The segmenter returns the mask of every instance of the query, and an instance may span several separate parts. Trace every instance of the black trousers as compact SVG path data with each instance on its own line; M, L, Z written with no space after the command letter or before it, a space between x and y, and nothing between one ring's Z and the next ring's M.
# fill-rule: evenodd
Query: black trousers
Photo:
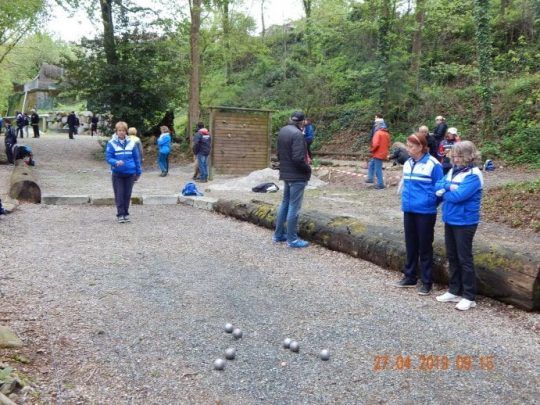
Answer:
M76 128L74 127L69 127L68 133L69 137L69 139L74 139L74 134L78 133L77 132Z
M432 277L433 251L434 228L436 220L436 214L421 214L404 212L404 225L406 249L406 261L404 270L404 274L407 279L412 282L416 282L417 278L418 267L419 266L422 283L430 288L433 282Z
M472 243L478 225L466 226L454 226L445 224L445 242L447 255L449 263L450 276L449 287L449 292L455 295L458 295L469 300L474 301L476 296L476 279L472 249Z
M17 133L18 137L20 134L20 138L21 138L25 137L23 135L23 126L17 126Z
M113 174L112 177L113 188L115 197L115 202L117 209L117 217L129 215L129 209L131 198L132 191L136 175L117 175Z
M38 138L40 137L39 126L40 125L32 125L33 132L34 134L34 138Z
M12 164L14 163L14 159L12 147L13 147L12 145L8 143L9 144L5 144L5 150L8 163Z

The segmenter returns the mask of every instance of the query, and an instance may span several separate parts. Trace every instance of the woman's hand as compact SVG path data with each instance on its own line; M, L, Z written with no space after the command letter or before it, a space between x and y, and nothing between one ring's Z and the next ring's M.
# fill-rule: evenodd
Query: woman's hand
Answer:
M124 161L120 160L119 159L116 163L116 165L117 167L122 166L124 165Z

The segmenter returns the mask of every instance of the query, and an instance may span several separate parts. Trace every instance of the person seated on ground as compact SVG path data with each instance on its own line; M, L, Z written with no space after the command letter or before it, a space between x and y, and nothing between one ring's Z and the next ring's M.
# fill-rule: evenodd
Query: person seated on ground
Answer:
M438 159L442 165L444 174L448 173L452 166L451 153L453 146L460 140L457 129L454 127L450 127L447 132L445 138L440 144L438 150Z
M20 159L24 160L25 163L30 166L34 166L35 164L31 147L22 144L18 144L13 146L13 156L15 161Z
M423 125L419 127L418 133L419 133L423 134L426 138L428 143L428 151L430 155L436 158L438 158L437 154L438 144L438 143L433 134L429 133L429 129L427 126Z
M389 160L393 160L393 166L396 166L398 164L402 165L409 159L409 155L406 148L405 144L404 144L400 142L396 142L392 145L390 154L388 157Z

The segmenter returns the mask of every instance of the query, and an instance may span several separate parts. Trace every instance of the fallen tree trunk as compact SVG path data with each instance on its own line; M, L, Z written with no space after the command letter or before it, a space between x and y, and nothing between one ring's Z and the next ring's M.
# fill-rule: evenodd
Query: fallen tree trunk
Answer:
M33 167L26 165L22 159L18 159L15 163L10 180L10 185L9 196L20 201L35 203L41 203L41 191L39 185L38 187L36 176L34 172Z
M367 225L355 218L343 216L335 216L314 211L307 211L300 215L300 233L302 237L334 250L343 252L374 263L382 267L399 271L403 269L406 253L403 232L390 227ZM503 247L489 246L474 243L474 256L478 287L478 293L529 310L540 309L540 257L536 254L519 254ZM276 206L255 200L250 203L219 199L215 206L217 212L272 229L275 225ZM438 238L434 243L434 254L433 277L437 283L448 284L448 273L444 241Z

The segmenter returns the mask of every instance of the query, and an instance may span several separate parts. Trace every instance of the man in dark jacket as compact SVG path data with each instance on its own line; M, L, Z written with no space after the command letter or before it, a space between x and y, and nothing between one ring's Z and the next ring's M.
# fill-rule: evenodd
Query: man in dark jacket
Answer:
M36 111L36 110L33 109L31 112L32 112L30 119L30 123L32 127L33 131L33 137L35 138L39 138L40 137L39 128L39 120L40 118Z
M201 128L195 135L193 141L193 152L197 159L199 170L199 181L205 183L208 179L208 157L211 151L211 136L207 128Z
M73 135L77 133L77 131L79 124L79 120L74 111L73 111L68 115L67 120L68 127L69 133L69 139L74 139Z
M445 117L438 115L435 120L436 122L436 126L433 132L433 134L437 143L436 146L436 150L438 150L440 143L444 140L448 127L445 121Z
M302 130L302 124L305 118L303 112L295 112L292 115L288 124L279 131L277 143L277 152L279 163L280 180L284 180L284 188L283 199L277 214L275 232L273 238L273 242L287 242L287 245L292 248L300 248L307 247L309 243L299 238L297 234L299 212L301 208L303 198L304 190L311 176L311 168L307 162L307 147ZM285 228L285 222L288 224Z
M5 129L5 150L8 162L11 164L14 164L13 147L17 142L17 135L14 129L11 125L11 121L8 119L4 119Z

